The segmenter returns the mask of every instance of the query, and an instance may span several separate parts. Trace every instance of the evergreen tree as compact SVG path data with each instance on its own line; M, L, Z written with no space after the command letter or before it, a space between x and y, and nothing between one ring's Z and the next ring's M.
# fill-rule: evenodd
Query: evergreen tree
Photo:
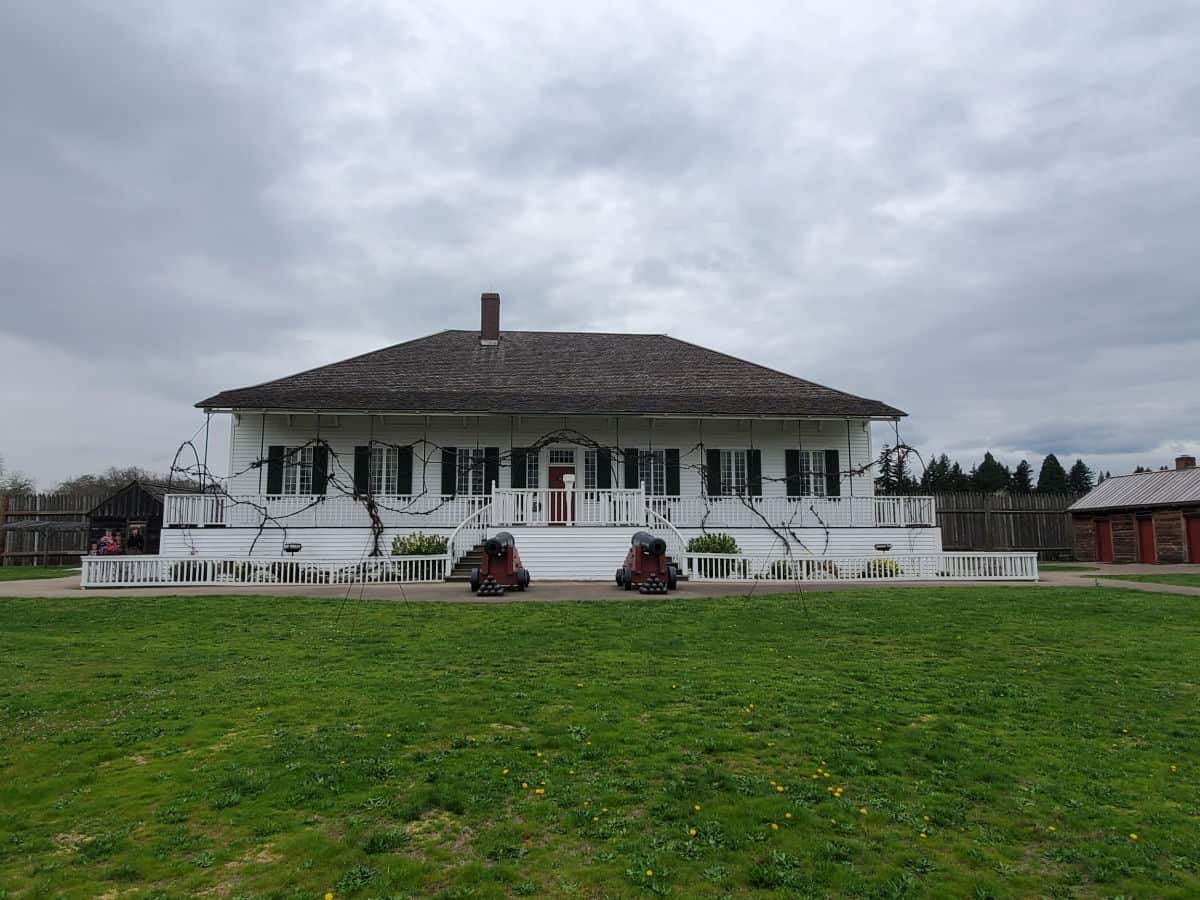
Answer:
M1026 494L1031 493L1033 489L1032 468L1027 460L1022 459L1013 472L1010 480L1009 487L1010 492L1016 494Z
M963 491L968 491L972 489L971 477L963 472L959 463L954 461L947 475L947 490L956 492Z
M895 483L894 492L900 494L911 493L914 482L910 475L907 464L907 453L898 447L895 454L894 475Z
M1072 493L1087 493L1093 488L1094 484L1092 471L1081 459L1077 459L1068 475L1068 487Z
M893 460L893 456L890 446L884 445L880 453L878 468L879 473L875 481L875 488L877 493L887 495L894 494L896 490L896 474Z
M984 459L977 467L972 470L972 481L975 489L987 493L993 493L1006 489L1010 480L1010 474L1006 468L997 462L990 451L985 453Z
M1043 461L1039 473L1036 489L1038 493L1067 493L1069 489L1067 478L1067 474L1054 454L1048 454Z

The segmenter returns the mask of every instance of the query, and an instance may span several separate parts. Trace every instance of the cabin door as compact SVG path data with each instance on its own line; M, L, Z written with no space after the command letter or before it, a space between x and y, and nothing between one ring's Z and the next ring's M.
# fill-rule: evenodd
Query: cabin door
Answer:
M1137 522L1138 544L1138 561L1144 563L1152 563L1156 562L1153 520L1149 518L1138 518Z
M1113 561L1111 526L1109 520L1101 519L1095 521L1095 531L1097 546L1097 552L1096 557L1099 562L1109 562Z
M566 485L564 477L574 474L574 466L558 465L550 465L548 471L548 485L551 490L549 506L550 510L549 524L565 524L573 521L573 495L564 492Z
M1189 562L1200 564L1200 516L1190 516L1185 519L1186 524Z

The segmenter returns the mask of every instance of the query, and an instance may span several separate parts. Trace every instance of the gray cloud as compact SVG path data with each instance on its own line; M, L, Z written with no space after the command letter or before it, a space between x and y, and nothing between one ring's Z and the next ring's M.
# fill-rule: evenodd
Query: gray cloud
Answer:
M1200 446L1194 371L1200 343L1194 239L1200 220L1200 12L1177 3L1105 3L1080 6L1024 3L930 10L919 4L882 13L877 4L766 4L700 11L687 4L538 7L282 4L9 5L0 10L0 265L4 269L0 351L25 384L0 400L6 423L0 453L44 482L109 463L161 464L202 421L189 406L196 398L446 327L473 327L480 290L501 290L507 327L661 330L906 408L905 438L973 462L989 447L1008 463L1054 450L1116 471Z

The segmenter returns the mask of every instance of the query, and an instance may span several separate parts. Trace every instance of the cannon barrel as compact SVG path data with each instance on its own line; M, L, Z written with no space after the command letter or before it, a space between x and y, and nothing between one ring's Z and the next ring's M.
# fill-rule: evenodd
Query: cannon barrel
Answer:
M486 540L485 545L485 552L490 556L497 558L503 557L509 549L515 547L515 541L510 532L500 532Z
M632 536L631 545L645 555L652 556L660 556L665 555L667 548L665 540L646 531L638 531Z

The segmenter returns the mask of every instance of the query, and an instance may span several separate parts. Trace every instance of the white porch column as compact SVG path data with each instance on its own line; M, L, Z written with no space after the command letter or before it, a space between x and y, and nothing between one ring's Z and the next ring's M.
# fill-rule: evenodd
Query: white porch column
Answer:
M567 474L563 476L564 485L565 513L569 526L574 526L577 514L575 488L576 475L572 474Z

